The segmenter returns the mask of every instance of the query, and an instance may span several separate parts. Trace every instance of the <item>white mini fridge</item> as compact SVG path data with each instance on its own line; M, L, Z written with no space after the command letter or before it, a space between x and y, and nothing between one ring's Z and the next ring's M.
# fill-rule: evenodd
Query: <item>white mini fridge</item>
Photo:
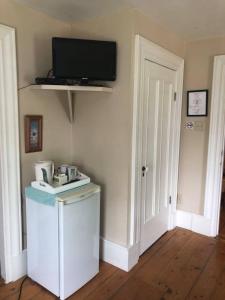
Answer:
M99 272L99 230L100 208L100 190L99 186L90 183L81 187L58 194L54 195L30 187L26 189L27 217L27 240L28 276L35 281L50 291L62 300L70 296L85 284Z

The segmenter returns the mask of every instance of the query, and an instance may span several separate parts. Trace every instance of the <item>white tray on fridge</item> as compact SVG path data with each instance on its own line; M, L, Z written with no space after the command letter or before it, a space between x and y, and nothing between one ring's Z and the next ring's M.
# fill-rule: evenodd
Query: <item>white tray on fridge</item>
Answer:
M35 181L31 182L31 185L32 187L40 190L51 194L55 194L67 191L68 190L76 188L84 185L90 183L90 178L84 174L80 173L79 178L78 176L79 181L77 181L65 184L66 185L57 186L59 185L51 185L43 181Z

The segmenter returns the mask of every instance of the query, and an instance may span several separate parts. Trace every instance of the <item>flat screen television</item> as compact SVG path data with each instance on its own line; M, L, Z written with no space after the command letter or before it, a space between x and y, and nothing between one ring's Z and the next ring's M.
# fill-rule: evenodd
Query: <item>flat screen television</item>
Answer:
M116 78L116 65L117 51L116 42L103 41L89 40L79 39L61 38L55 37L52 39L53 61L53 75L57 78L69 79L73 79L83 81L93 81L97 80L108 81L114 81Z

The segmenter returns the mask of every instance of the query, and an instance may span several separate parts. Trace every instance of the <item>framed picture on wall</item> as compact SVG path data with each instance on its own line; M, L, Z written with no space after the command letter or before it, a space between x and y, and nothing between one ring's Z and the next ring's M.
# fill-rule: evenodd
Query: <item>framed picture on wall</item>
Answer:
M187 91L187 116L193 116L197 117L197 116L201 117L203 116L207 116L208 112L208 90L193 90L191 91Z
M26 115L25 118L25 151L26 153L33 152L37 152L42 151L42 133L43 121L43 117L39 115Z

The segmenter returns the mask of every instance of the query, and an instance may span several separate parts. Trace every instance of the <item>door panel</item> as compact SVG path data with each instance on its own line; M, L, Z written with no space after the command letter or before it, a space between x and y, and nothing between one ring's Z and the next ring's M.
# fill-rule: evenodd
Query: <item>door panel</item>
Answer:
M169 176L169 167L171 159L170 160L171 152L170 142L171 136L171 106L173 102L173 86L171 83L165 82L164 85L164 96L162 100L163 102L162 125L162 129L161 144L163 148L162 150L161 148L161 167L160 186L165 188L163 190L162 187L159 194L161 201L162 199L161 204L164 208L168 206L169 188L168 184Z
M144 209L145 215L144 222L149 221L155 214L155 203L151 200L155 198L156 169L154 163L154 161L157 156L157 147L156 149L157 143L158 120L159 86L159 81L150 79L148 83L147 89L148 93L146 95L146 99L151 98L155 99L155 101L146 101L145 120L145 137L142 142L144 142L143 147L144 154L146 158L145 166L147 167L146 178L146 183L149 183L143 185L143 195L144 199L148 194L149 200L144 202ZM153 142L150 146L147 142L151 138Z
M176 74L175 71L169 69L152 62L145 60L144 71L144 85L142 93L143 97L143 117L142 158L142 164L146 169L142 174L142 197L141 220L141 237L140 252L142 253L163 234L167 231L168 227L169 209L169 201L170 187L169 174L171 167L172 145L171 143L172 129L171 123L173 118L174 108L174 103L173 99Z

